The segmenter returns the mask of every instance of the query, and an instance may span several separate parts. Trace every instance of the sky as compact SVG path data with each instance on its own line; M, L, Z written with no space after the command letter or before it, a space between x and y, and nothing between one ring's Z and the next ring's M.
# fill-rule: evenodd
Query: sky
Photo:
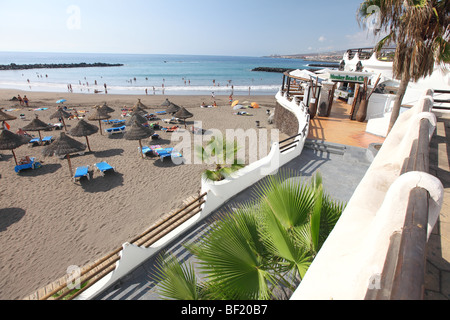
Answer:
M371 46L375 43L371 32L359 24L356 18L356 12L362 0L347 0L343 1L327 0L179 0L0 0L0 51L99 53L176 54L247 56L265 56L275 54L285 55L323 52Z

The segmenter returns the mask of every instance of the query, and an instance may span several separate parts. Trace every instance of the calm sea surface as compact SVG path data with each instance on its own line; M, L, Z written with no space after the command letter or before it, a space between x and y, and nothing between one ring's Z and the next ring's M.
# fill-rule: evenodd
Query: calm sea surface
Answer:
M186 55L143 55L121 54L81 54L59 53L22 53L0 52L0 65L7 65L12 63L19 64L51 64L74 63L119 63L125 65L121 67L58 69L37 69L13 71L0 71L0 88L20 89L28 91L67 92L69 83L75 93L92 93L96 90L103 92L105 83L110 94L145 94L146 88L148 94L186 95L193 94L202 94L229 95L234 89L234 94L248 94L250 88L251 94L275 94L281 86L282 80L282 73L256 72L250 71L257 67L264 67L298 69L308 68L309 61L259 57L202 56Z

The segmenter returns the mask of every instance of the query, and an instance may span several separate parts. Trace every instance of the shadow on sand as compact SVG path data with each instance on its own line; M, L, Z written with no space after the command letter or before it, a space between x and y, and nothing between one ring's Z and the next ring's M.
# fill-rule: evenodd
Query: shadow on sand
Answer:
M94 151L93 153L96 158L107 158L117 156L123 154L124 150L122 149L109 149L111 150L99 151Z
M26 212L26 211L20 208L3 208L5 209L0 209L0 232L6 231L8 227L20 221L24 216Z
M90 181L84 178L77 182L76 183L81 185L85 192L94 193L103 192L107 192L117 187L122 186L124 181L123 174L116 172L109 172L105 173L105 176L101 176L99 173L95 173L95 177L91 171L90 177L91 175Z

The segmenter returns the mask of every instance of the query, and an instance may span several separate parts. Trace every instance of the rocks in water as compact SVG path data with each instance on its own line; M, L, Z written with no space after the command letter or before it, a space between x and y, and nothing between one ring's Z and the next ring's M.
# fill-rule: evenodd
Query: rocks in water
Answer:
M283 73L289 71L293 71L294 69L281 68L265 67L259 67L252 69L252 71L265 72Z
M84 63L62 64L29 64L19 65L12 63L8 65L0 65L0 70L16 70L39 69L45 69L68 68L77 68L98 67L116 67L123 66L123 64L94 63L92 64Z

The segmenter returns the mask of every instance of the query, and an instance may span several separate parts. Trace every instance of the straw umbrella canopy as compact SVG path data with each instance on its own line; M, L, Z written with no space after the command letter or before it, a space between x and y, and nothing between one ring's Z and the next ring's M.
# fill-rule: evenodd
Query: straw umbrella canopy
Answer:
M52 126L38 119L37 115L36 118L32 120L29 124L22 128L23 130L28 131L38 131L40 140L42 140L41 131L46 130L52 129Z
M100 130L100 134L103 135L101 126L101 122L102 120L106 120L111 118L111 115L106 113L98 108L96 108L96 109L92 115L87 119L90 121L98 121L99 123Z
M137 104L132 108L132 112L133 114L138 113L143 114L147 114L147 112Z
M193 116L193 114L191 113L183 107L181 107L181 108L174 116L177 118L182 119L184 120L185 128L186 126L186 119L194 117Z
M64 120L65 118L67 119L71 117L71 114L67 112L60 107L58 107L58 109L54 114L50 116L50 119L54 119L57 118L57 119L61 118L65 129L67 132L67 128Z
M145 127L137 121L135 121L130 129L126 131L125 136L124 136L126 140L138 140L139 142L141 153L142 158L144 158L144 156L142 152L142 144L141 140L148 138L154 134L154 130L150 128Z
M171 103L166 97L166 99L161 105L161 107L168 107L172 104Z
M166 112L170 114L174 114L178 112L178 111L182 108L177 105L173 103L170 103L169 107L167 108Z
M103 113L110 114L108 113L113 113L115 110L110 107L106 104L106 102L101 106L97 106L93 107L96 108L103 112Z
M85 137L86 139L87 144L89 152L92 152L91 148L89 143L88 136L92 135L98 132L99 128L98 127L87 122L83 119L81 119L76 126L69 131L69 135L76 137Z
M139 113L134 112L131 117L126 123L126 126L132 126L136 120L139 124L143 124L141 125L148 123L148 119L143 116Z
M2 109L0 109L0 122L1 120L3 124L2 127L3 129L5 125L4 126L5 121L9 121L17 119L17 117L10 115L2 111Z
M140 99L138 99L138 101L135 105L134 107L137 107L143 109L149 109L149 107L148 107L142 103Z
M86 145L68 136L65 132L61 132L60 137L51 144L47 146L43 149L43 156L66 156L68 161L71 177L73 177L73 172L71 163L70 158L70 154L82 152L86 149Z
M16 165L18 165L17 159L14 150L15 149L21 146L26 143L27 143L27 139L23 137L8 130L3 129L0 135L0 150L11 150L15 161Z

